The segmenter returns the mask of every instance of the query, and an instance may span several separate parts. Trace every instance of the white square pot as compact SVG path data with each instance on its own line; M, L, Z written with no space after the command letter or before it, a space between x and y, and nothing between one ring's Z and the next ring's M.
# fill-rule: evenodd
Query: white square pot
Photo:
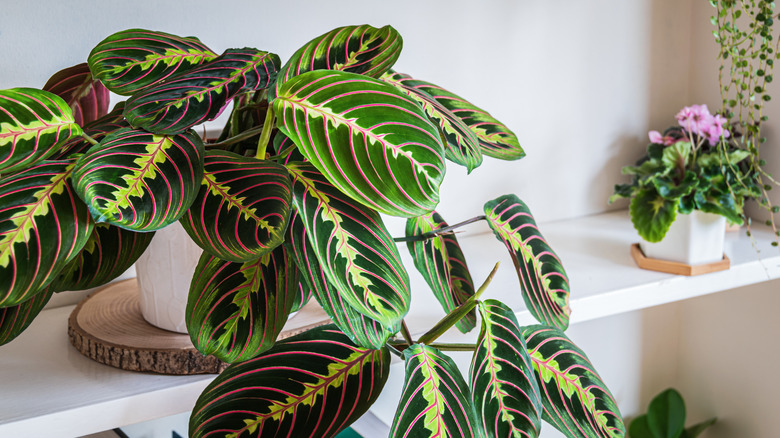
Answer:
M689 214L679 214L662 241L655 243L640 241L640 247L647 258L659 259L688 264L692 266L716 262L722 260L724 253L724 243L726 224L726 219L722 216L710 213L704 213L696 210Z

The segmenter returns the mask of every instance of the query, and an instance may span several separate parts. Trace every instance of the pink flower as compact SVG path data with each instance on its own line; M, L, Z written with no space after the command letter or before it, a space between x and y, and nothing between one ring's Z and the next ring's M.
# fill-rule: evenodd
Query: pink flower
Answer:
M719 114L712 117L711 122L709 126L707 126L706 130L703 134L707 139L712 146L716 144L720 141L721 135L723 139L724 138L728 138L730 134L728 130L724 128L727 120Z
M675 117L681 127L690 132L697 135L706 135L713 123L713 117L710 113L706 105L691 105L693 106L683 108Z
M661 132L655 131L649 131L648 135L650 142L656 144L662 144L666 146L672 145L678 141L683 140L688 141L685 137L680 138L676 138L672 136L662 136Z
M717 113L715 116L711 115L706 105L691 105L693 106L683 108L675 117L684 130L706 140L712 145L717 144L721 138L727 138L731 135L725 127L727 123L727 119Z

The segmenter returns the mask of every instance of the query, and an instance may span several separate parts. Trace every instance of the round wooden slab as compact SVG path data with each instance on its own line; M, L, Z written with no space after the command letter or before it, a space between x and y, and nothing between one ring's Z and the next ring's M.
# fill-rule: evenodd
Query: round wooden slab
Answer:
M98 362L126 370L182 375L191 374L218 373L228 365L211 356L205 356L196 350L191 342L188 334L180 334L155 327L145 321L141 314L136 280L135 278L112 284L90 295L79 304L70 315L68 332L72 345L84 355Z
M192 344L188 334L181 334L158 328L146 322L141 314L138 295L137 280L134 278L112 284L90 295L79 304L70 315L68 332L72 345L84 355L98 362L126 370L181 375L190 374L219 373L229 365L211 356L203 356ZM289 319L278 339L282 339L320 325L331 323L328 317L315 300L311 300L306 306Z

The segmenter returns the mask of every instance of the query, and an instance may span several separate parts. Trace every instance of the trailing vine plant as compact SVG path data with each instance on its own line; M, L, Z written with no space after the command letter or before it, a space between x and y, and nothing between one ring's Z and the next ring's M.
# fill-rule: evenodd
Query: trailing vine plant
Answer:
M711 17L712 24L717 28L712 32L720 48L719 84L723 114L735 130L733 140L737 141L751 154L749 160L744 161L753 175L761 192L757 202L770 213L766 222L773 230L776 236L780 236L774 216L780 208L773 205L767 193L780 182L765 169L766 161L760 158L759 148L766 140L762 133L762 124L769 119L764 112L764 105L772 99L766 88L773 82L773 71L775 59L780 59L779 42L773 35L773 27L776 17L775 2L763 0L710 0L711 5L716 8L716 15ZM724 139L720 147L729 147ZM777 238L771 245L778 246ZM735 162L727 164L735 167ZM748 219L748 234L750 224Z

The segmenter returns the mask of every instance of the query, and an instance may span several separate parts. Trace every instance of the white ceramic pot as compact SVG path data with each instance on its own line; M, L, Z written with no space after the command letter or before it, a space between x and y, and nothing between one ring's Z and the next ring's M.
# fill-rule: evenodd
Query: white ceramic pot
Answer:
M148 248L135 264L140 293L140 306L143 317L151 324L163 329L186 334L185 312L190 283L202 250L192 240L180 224L177 222L157 231Z
M640 241L640 246L646 257L683 263L693 266L721 261L724 254L724 243L726 224L726 219L722 216L696 210L689 214L679 214L662 241L655 243Z

